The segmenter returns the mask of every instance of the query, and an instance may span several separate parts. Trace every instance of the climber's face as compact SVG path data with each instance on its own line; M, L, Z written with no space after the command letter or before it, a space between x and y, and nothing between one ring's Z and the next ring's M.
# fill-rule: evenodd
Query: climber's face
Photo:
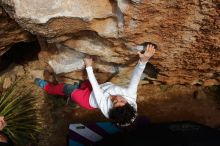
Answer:
M113 104L113 107L120 107L124 106L127 102L126 99L121 96L112 96L110 97Z

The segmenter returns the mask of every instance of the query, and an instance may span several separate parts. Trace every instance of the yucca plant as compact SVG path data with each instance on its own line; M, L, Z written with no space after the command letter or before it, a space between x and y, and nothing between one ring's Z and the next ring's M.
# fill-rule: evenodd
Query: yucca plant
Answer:
M38 115L38 113L36 107L36 98L31 95L31 91L29 87L29 89L22 89L24 90L18 89L14 84L13 86L0 96L0 116L4 116L5 121L7 122L7 126L3 129L3 132L7 134L12 141L17 145L25 146L28 143L35 141L37 136L39 133L41 129L41 121Z

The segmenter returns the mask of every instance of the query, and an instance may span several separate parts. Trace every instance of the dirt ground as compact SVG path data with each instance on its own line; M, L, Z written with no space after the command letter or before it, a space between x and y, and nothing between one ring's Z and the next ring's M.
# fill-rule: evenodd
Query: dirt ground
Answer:
M139 115L145 116L149 118L151 122L155 123L175 121L193 121L213 127L218 128L220 127L220 106L218 102L218 98L217 90L211 88L205 87L192 86L178 85L171 86L163 85L143 85L139 86L138 101L138 111ZM81 108L73 104L66 104L66 100L61 97L49 96L37 86L33 85L33 87L39 99L39 109L41 110L41 114L44 120L44 128L43 132L39 137L39 141L37 146L65 146L67 141L68 126L70 123L85 122L89 122L106 121L103 115L97 110L93 111L89 111Z

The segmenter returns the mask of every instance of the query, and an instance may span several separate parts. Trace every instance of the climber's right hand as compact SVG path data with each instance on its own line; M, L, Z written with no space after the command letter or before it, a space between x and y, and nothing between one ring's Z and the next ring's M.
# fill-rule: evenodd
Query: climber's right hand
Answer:
M146 49L144 53L138 52L139 57L141 62L144 62L142 63L146 62L154 55L155 51L154 45L149 44L149 45L146 46Z

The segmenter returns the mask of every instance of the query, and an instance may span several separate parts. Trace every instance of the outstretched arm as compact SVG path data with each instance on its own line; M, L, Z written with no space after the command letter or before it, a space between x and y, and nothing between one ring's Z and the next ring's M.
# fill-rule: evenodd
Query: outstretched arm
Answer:
M140 59L133 72L130 83L129 84L128 89L129 93L133 94L137 92L137 89L141 76L146 65L146 64L150 58L154 55L155 51L155 49L153 45L147 45L146 48L145 52L143 54L140 52L138 52L138 54Z
M92 58L88 57L87 56L84 60L86 66L86 70L88 75L89 80L92 86L93 92L95 96L95 99L102 113L107 117L108 117L107 112L108 114L108 109L104 102L101 102L104 100L102 99L104 96L103 91L101 89L97 81L93 72L93 70L92 66L93 62Z

